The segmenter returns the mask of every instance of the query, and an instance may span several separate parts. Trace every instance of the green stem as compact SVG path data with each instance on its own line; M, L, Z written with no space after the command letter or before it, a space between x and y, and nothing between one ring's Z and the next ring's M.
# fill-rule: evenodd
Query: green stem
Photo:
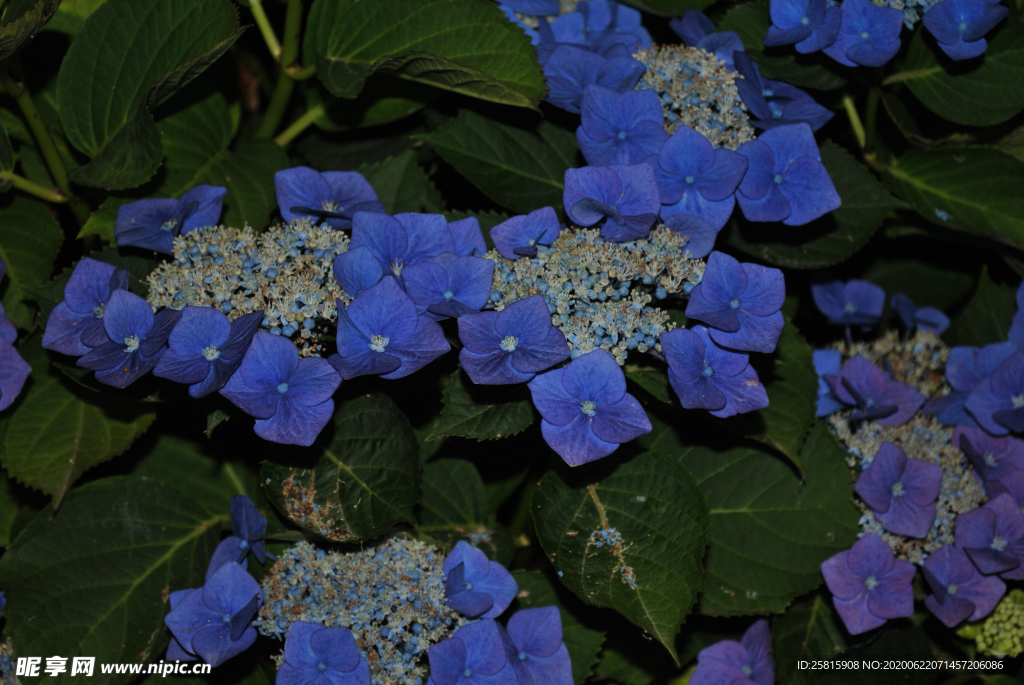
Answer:
M852 97L844 94L842 102L850 122L851 128L861 150L865 149L866 143L866 133Z
M865 149L870 150L874 149L876 134L876 127L877 117L881 96L881 88L876 86L870 89L868 93L865 114L865 132L866 136Z
M315 64L312 64L308 66L300 68L296 66L290 66L285 69L285 73L289 75L292 80L298 81L307 80L316 74L317 68Z
M275 61L280 62L282 52L282 48L266 15L262 6L262 0L250 0L250 9L268 48Z
M11 183L14 187L39 198L50 202L59 203L64 203L68 202L68 198L59 191L43 186L11 172L0 172L0 181L6 181Z
M263 119L255 134L256 138L272 138L284 116L293 91L295 82L288 74L286 70L298 57L302 25L302 15L303 5L302 0L288 0L286 14L283 45L281 55L281 69L275 89Z
M315 122L315 120L324 114L325 108L322 103L311 108L304 114L281 133L273 140L277 145L284 147L307 128Z

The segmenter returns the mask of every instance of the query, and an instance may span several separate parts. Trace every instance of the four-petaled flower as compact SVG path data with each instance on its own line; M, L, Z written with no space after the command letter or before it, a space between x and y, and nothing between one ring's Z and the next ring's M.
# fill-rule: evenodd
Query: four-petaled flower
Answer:
M407 293L416 306L418 312L438 320L450 317L457 318L469 313L479 311L487 302L490 296L495 264L489 259L473 256L457 256L452 253L445 253L428 260L420 262L405 269L402 279Z
M276 685L370 685L370 674L368 664L361 656L355 639L350 630L341 626L327 628L320 624L295 621L289 625L285 640L284 657L276 676Z
M579 113L584 90L587 85L598 84L622 92L632 89L646 69L644 64L632 58L631 51L623 46L613 46L622 50L609 50L602 56L584 48L570 45L559 45L542 66L548 88L547 101L570 112Z
M636 164L657 153L668 138L664 125L664 116L658 94L651 90L632 90L622 93L593 83L585 88L581 111L581 125L577 129L576 136L581 150L589 165L600 166L618 164Z
M950 57L956 60L966 60L983 54L987 48L987 42L984 36L1009 13L1009 9L996 2L981 0L944 0L931 6L922 18L922 23L936 39L940 48Z
M289 222L303 217L314 222L322 221L336 230L351 227L355 212L384 212L385 208L379 201L375 191L362 175L356 172L318 172L311 168L301 166L276 172L274 178L275 188L279 210L284 220Z
M483 552L461 539L446 558L443 565L445 576L445 598L451 608L470 618L496 618L507 608L518 592L518 586L508 571L498 562L490 561Z
M563 633L559 609L553 606L519 610L509 618L507 628L501 630L507 656L517 674L520 685L527 683L550 685L573 685L570 656L563 642Z
M451 234L455 248L455 254L459 256L484 256L487 251L487 245L480 228L479 221L476 217L471 216L466 218L448 223L448 229Z
M184 193L180 199L166 198L145 199L123 205L118 209L114 232L117 246L134 246L169 254L173 253L173 241L176 236L187 234L193 229L217 225L222 209L222 202L227 188L206 185L198 185Z
M736 81L737 88L741 97L751 114L751 123L754 127L766 130L782 126L805 123L815 132L834 117L834 113L819 104L809 95L793 85L763 77L757 63L744 53L734 56L736 70L742 78Z
M774 685L774 663L770 652L772 639L767 620L762 619L753 623L744 634L740 642L729 640L722 640L700 651L697 657L697 665L690 678L690 685L746 685L750 683L758 685Z
M812 285L812 295L816 306L828 319L829 323L836 325L870 327L876 325L881 317L885 301L885 291L878 286L861 280L852 280L848 282L836 281Z
M521 256L532 256L537 254L537 245L549 246L558 238L561 230L557 215L552 207L545 207L523 215L514 216L493 227L490 232L490 236L499 254L507 259L516 259Z
M911 386L892 380L880 369L859 355L850 359L838 374L826 376L826 380L831 386L836 397L846 405L856 407L849 417L849 421L873 420L882 425L897 426L906 423L924 403L924 396Z
M259 330L255 335L241 364L220 392L239 408L256 418L255 431L263 439L284 444L310 445L333 415L334 405L331 397L342 380L326 360L312 357L299 359L297 347L288 339Z
M891 305L895 309L906 329L910 331L916 328L925 331L931 332L938 335L944 332L950 325L950 320L943 312L935 308L927 307L918 308L910 298L902 293L898 293L891 300Z
M977 426L975 419L966 409L966 403L972 391L983 381L989 378L998 366L1017 351L1017 346L1012 342L990 344L982 348L960 346L952 348L949 352L946 365L946 378L953 389L946 396L930 398L922 408L922 412L935 415L938 421L945 425L958 425Z
M979 382L968 397L965 406L980 426L992 435L1005 435L1010 432L1019 433L1024 431L1024 353L1014 352L998 365L990 377Z
M508 662L498 624L491 619L483 619L460 627L452 637L433 645L428 653L431 676L426 685L520 685L514 667Z
M884 65L897 53L900 47L899 36L903 25L904 15L902 11L889 7L875 5L871 0L844 0L840 7L842 16L839 30L835 40L831 45L823 48L824 53L845 66L854 67L858 65L876 67Z
M981 507L959 515L956 520L955 545L966 552L982 574L989 575L999 574L1003 579L1024 580L1024 516L1017 504L1009 494L1004 493L997 496Z
M842 19L842 14L839 6L829 6L825 0L771 0L769 10L772 23L767 32L764 42L766 46L779 46L795 43L795 50L804 54L816 52L832 44L837 37Z
M107 341L103 318L106 306L111 294L117 290L128 290L128 271L86 257L77 263L64 289L65 300L54 308L48 318L42 341L42 347L75 357L84 355L92 348Z
M611 354L600 347L573 359L568 366L538 375L529 384L533 402L542 416L541 428L544 439L570 466L576 466L610 455L618 446L652 430L651 424L639 402L627 392L624 373Z
M993 437L981 428L966 426L958 426L954 431L951 442L967 456L975 470L987 488L990 481L998 481L1015 472L1024 470L1024 440L1009 436Z
M935 519L936 501L941 487L942 470L940 466L915 459L908 459L902 449L890 442L883 442L868 467L858 476L854 489L871 508L885 529L896 534L919 538L925 537L931 529Z
M995 607L1006 590L1005 585L999 578L982 576L964 552L951 545L944 545L929 555L923 565L923 574L934 593L924 599L925 606L948 627L952 628L964 620L976 621L986 617Z
M233 495L230 501L232 534L220 542L213 555L207 573L207 578L211 577L224 564L232 562L241 563L245 569L248 552L252 552L260 563L264 563L267 557L264 539L257 539L266 533L267 520L256 508L252 501L246 495Z
M535 295L509 304L499 312L488 311L465 315L459 319L458 330L463 347L459 354L459 362L474 383L491 385L527 382L534 378L535 374L569 358L570 351L564 334L552 324L551 315L542 295Z
M717 32L714 24L708 17L698 10L687 10L682 17L670 21L669 25L683 40L688 47L696 47L713 54L730 69L734 69L734 52L744 52L745 48L739 35L733 31L725 31Z
M627 241L646 237L661 208L660 197L654 171L648 163L632 165L615 165L604 167L591 166L566 170L563 203L571 220L581 226L592 226L606 218L601 230L601 236L610 241Z
M880 626L890 619L909 617L913 612L913 590L911 584L916 569L913 564L895 558L889 546L875 534L867 533L848 550L838 553L821 564L821 570L827 585L833 596L833 603L849 632L855 636Z

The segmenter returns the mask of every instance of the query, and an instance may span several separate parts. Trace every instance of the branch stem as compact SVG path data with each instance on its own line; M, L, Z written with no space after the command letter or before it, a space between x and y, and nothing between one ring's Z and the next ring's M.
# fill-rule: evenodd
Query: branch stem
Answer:
M325 111L325 106L321 103L311 108L304 114L281 133L273 140L277 145L284 147L316 121Z
M12 172L0 172L0 181L10 182L16 188L46 201L56 203L64 203L68 202L68 198L59 191L43 186Z
M250 0L250 10L253 16L267 46L269 51L276 62L280 62L282 54L282 48L272 27L264 11L262 4L262 0Z
M858 113L852 96L847 94L843 96L842 103L849 119L851 128L861 150L864 150L866 143L866 135L865 130Z
M281 51L281 68L273 95L260 125L255 134L256 138L268 139L273 137L285 114L293 91L295 82L286 71L298 57L302 25L303 0L287 0L283 47Z

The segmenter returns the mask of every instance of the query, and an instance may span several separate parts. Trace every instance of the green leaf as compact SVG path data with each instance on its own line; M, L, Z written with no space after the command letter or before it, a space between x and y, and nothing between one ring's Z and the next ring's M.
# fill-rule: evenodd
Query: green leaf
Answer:
M56 31L72 35L78 34L87 18L107 0L62 0L58 9L51 21L46 24L45 29L51 31Z
M936 224L973 233L991 234L1017 246L1024 246L1024 194L1018 192L1024 183L1024 163L994 147L968 146L944 146L927 150L910 150L885 169L884 176L888 182L920 215Z
M112 189L134 188L150 179L159 167L162 155L160 135L150 111L221 56L240 35L235 8L226 0L109 0L91 15L71 45L58 75L57 92L61 120L69 142L93 160L70 175L78 183Z
M764 38L771 23L766 2L758 2L738 5L731 8L718 23L717 31L734 31L740 36L747 54L759 64L762 74L769 78L782 80L799 86L820 90L833 90L841 88L846 84L846 79L829 69L813 56L795 54L788 46L783 50L772 50L772 57L765 54ZM774 56L780 54L785 56Z
M840 208L804 226L793 227L780 225L769 227L763 224L734 220L727 236L728 244L771 264L788 268L806 269L827 267L846 260L867 244L890 211L906 206L901 201L891 196L871 172L841 147L827 140L821 147L822 161L831 177L843 204Z
M626 4L632 5L638 8L657 14L671 16L681 16L687 9L702 10L714 3L714 0L626 0Z
M218 409L207 415L207 427L204 433L208 439L212 438L212 434L216 427L222 423L223 423L231 419L230 415Z
M561 207L565 170L577 166L578 146L574 134L545 120L531 130L506 125L467 110L462 110L458 115L436 131L415 136L432 146L444 160L456 168L466 179L494 201L517 212L526 213L547 205Z
M835 659L846 650L844 630L833 609L830 593L818 591L793 603L784 614L775 618L772 624L773 646L778 680L793 685L803 685L817 682L818 676L811 671L797 669L797 660L810 660Z
M494 102L532 108L545 96L546 88L533 48L523 31L510 22L496 6L474 0L316 0L310 12L305 39L305 53L315 55L318 77L334 95L351 99L359 94L369 76L379 70L404 78Z
M702 497L693 479L677 460L657 452L646 452L621 465L597 483L579 485L586 471L574 471L572 485L555 472L546 473L531 497L531 507L540 543L566 586L586 603L614 608L664 646L676 660L675 637L701 590L701 561L707 541L708 519ZM601 533L611 533L612 541L597 548L592 536L601 542Z
M408 421L385 395L368 395L347 401L336 411L333 421L333 434L312 460L304 450L301 459L314 465L309 469L265 462L261 474L268 498L286 517L301 527L337 542L354 542L374 538L386 531L388 527L400 521L415 522L413 510L419 494L418 445Z
M511 573L520 589L517 598L519 610L524 609L555 606L559 609L562 624L563 640L571 659L574 685L581 685L589 678L598 660L598 656L605 639L605 632L589 628L570 611L566 605L578 604L571 596L565 597L560 596L559 589L546 574L534 571L516 570Z
M1007 135L999 141L998 146L1004 151L1021 161L1024 162L1024 129L1019 129Z
M7 547L14 538L14 533L16 522L22 509L15 492L15 482L0 470L0 547Z
M411 82L383 73L377 73L369 78L364 89L355 100L331 96L320 87L308 87L305 94L308 110L322 105L324 112L314 121L320 129L334 132L381 125L393 122L411 115L427 106L442 93L435 88Z
M672 393L665 369L654 369L631 365L626 365L624 369L627 379L635 383L655 399L666 404L672 404Z
M981 346L1006 341L1016 309L1015 291L1012 287L1000 285L994 282L989 275L987 266L983 266L978 281L978 285L970 302L952 322L950 328L943 336L946 342L951 345Z
M0 421L0 459L10 475L22 483L53 497L53 508L57 508L76 480L87 470L124 452L153 422L155 414L140 411L137 405L107 400L69 383L62 373L54 367L36 335L19 349L23 357L32 367L31 380L17 402L15 410Z
M5 60L19 50L51 18L62 0L21 0L9 3L0 21L0 61Z
M124 198L110 195L90 216L82 226L75 238L80 239L95 235L100 238L108 245L114 245L116 241L114 233L119 207L134 201L134 198Z
M904 293L919 306L929 306L941 309L948 309L963 300L971 291L974 281L972 277L964 273L933 265L925 261L914 259L888 259L883 257L875 260L861 278L883 288L890 297L898 293Z
M0 122L0 192L7 190L11 184L10 180L5 180L2 176L6 173L12 172L14 168L14 155L9 138L2 122Z
M2 301L6 315L18 328L31 329L34 324L34 312L23 300L32 298L31 289L48 281L63 240L63 234L58 223L40 202L16 195L10 205L0 211L0 256L7 264L8 281Z
M411 149L377 163L359 166L358 170L374 188L389 214L413 212L441 213L444 208L444 201L422 167L418 164L416 152Z
M1009 85L1024 82L1024 26L1012 11L1003 24L988 37L988 47L982 59L957 62L941 54L937 46L931 45L923 33L915 31L902 69L887 79L885 83L902 82L931 111L955 123L973 126L990 126L1007 120L1024 108L1024 89Z
M141 477L111 477L92 482L74 490L57 516L43 511L10 546L0 561L5 593L14 600L5 608L6 631L23 655L95 656L98 663L144 662L162 655L168 637L162 621L169 609L168 592L202 585L207 565L228 515L213 516L180 489ZM127 683L135 677L129 674L103 674L97 666L91 681L100 684ZM79 680L64 673L56 682L67 683Z
M479 441L499 439L520 433L534 423L532 404L523 385L503 386L479 386L472 383L463 371L459 368L444 381L442 393L443 406L438 422L426 440L435 440L450 436L469 438Z

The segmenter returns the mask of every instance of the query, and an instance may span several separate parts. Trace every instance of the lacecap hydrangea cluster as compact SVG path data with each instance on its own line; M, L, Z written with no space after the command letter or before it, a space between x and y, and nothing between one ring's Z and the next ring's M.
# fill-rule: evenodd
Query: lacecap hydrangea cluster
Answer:
M930 592L923 605L949 628L987 618L999 604L1010 582L1024 580L1024 442L1008 433L1023 430L1012 422L1014 397L1024 397L1024 387L1005 389L1004 377L1014 375L1015 363L1024 368L1024 356L1012 340L982 348L948 347L938 338L950 321L939 309L917 307L906 295L898 294L890 300L904 333L893 330L872 340L853 342L853 329L868 331L880 322L886 299L885 291L873 284L857 280L814 285L813 300L831 324L845 327L847 340L813 354L819 378L818 411L850 454L848 461L855 477L856 505L862 510L860 541L821 565L836 608L851 634L862 633L884 624L888 619L910 616L915 608L911 583L919 567ZM992 399L994 386L1009 394L1002 404ZM998 631L1001 619L989 618L988 631ZM1018 331L1024 331L1024 315L1017 314ZM1012 431L998 421L1013 424Z

